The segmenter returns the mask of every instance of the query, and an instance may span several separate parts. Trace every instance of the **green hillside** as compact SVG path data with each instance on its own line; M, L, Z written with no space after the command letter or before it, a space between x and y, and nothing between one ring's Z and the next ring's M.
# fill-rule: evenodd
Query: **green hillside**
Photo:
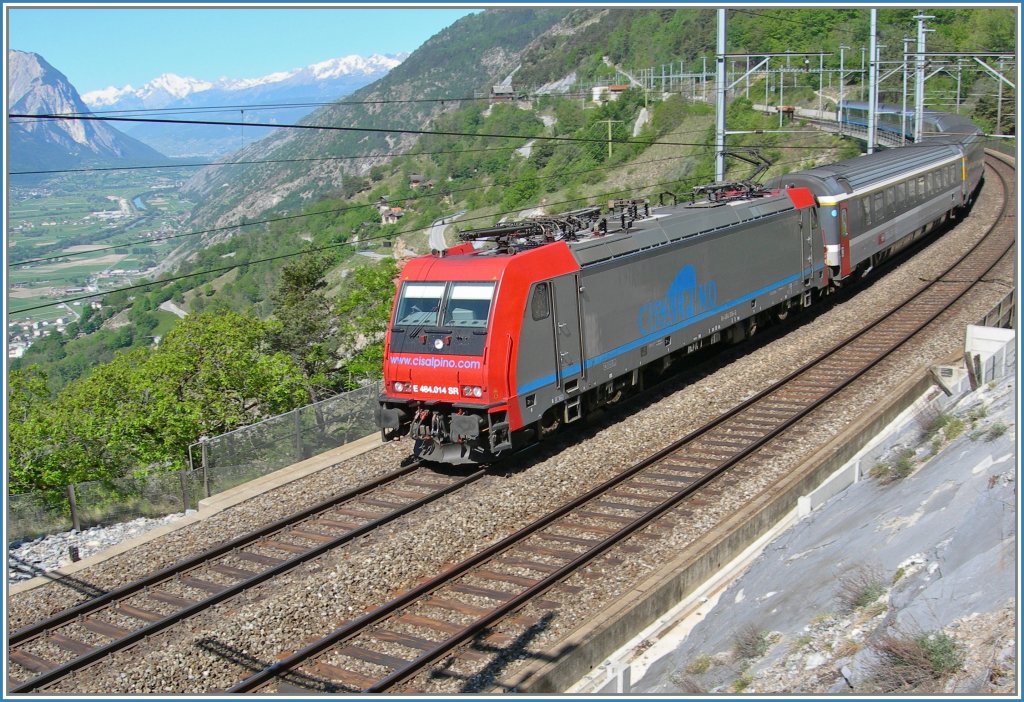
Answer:
M234 156L238 160L408 152L370 160L241 166L208 171L193 180L191 192L206 199L191 230L249 221L248 225L195 238L195 248L173 276L190 276L104 296L103 308L37 343L11 367L12 466L21 489L58 486L69 474L60 466L73 466L76 480L181 465L183 447L203 433L227 430L341 390L380 373L381 337L394 291L395 260L426 251L430 222L462 212L447 234L451 245L457 230L491 225L502 218L519 218L541 206L550 214L619 197L688 196L694 186L713 180L714 108L685 90L672 94L632 87L613 100L594 102L589 92L534 94L537 87L575 75L580 84L622 79L619 69L633 74L674 61L691 70L714 51L715 14L711 9L491 10L465 18L429 41L390 76L356 94L356 100L441 98L488 90L497 76L513 75L518 100L493 104L486 100L359 105L320 110L306 122L425 129L436 133L412 139L409 135L285 131ZM824 51L826 66L838 66L839 43L849 45L846 68L854 66L867 31L867 9L796 8L781 10L734 10L729 12L729 51ZM770 133L779 120L750 109L767 86L755 76L748 99L738 96L729 103L728 128L750 133L728 140L733 148L755 149L774 164L766 177L856 155L861 144L825 134ZM928 45L950 51L1015 49L1015 18L1012 10L936 9ZM963 73L963 110L985 129L995 128L995 79L980 72ZM913 33L912 10L882 10L880 24L888 52L898 52L903 34ZM817 105L820 76L796 71L786 76L786 104ZM216 337L224 352L248 361L217 377L216 358L195 345ZM928 100L947 101L956 76L946 73L929 79ZM190 314L176 324L158 307L169 300ZM730 159L727 178L746 178L753 166ZM217 391L235 399L235 405L208 401ZM1004 109L1003 132L1011 131L1015 115ZM851 92L860 84L859 74L846 77ZM381 203L397 220L384 222Z

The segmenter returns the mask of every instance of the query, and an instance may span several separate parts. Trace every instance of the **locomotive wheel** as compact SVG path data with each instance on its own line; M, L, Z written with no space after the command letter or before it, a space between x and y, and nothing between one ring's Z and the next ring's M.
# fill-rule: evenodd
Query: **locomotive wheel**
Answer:
M778 322L783 322L788 318L789 314L789 307L784 303L779 305L776 311L775 316Z
M554 407L545 412L538 424L539 430L539 435L541 439L548 437L555 433L560 427L561 423L560 412L556 411Z
M758 326L757 315L749 317L746 324L746 338L751 338L756 334L758 330Z

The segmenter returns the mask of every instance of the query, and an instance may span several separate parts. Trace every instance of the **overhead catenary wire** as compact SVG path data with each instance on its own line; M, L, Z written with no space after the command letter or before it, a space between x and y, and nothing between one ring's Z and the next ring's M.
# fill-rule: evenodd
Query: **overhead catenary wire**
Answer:
M10 171L7 175L51 175L55 174L145 170L161 169L170 170L181 168L216 167L289 163L320 162L362 160L386 157L420 156L452 155L498 151L512 151L522 148L521 144L505 146L434 151L420 151L414 150L398 152L374 153L364 155L316 157L287 159L271 159L236 161L219 161L178 164L174 163L166 164L59 169L28 171ZM704 133L707 129L697 129L673 133L677 135ZM567 144L552 144L553 149L575 145L567 142ZM654 142L651 146L657 146L660 142Z
M160 279L78 296L60 299L53 302L10 310L8 311L17 314L53 307L121 292L166 285L177 281L217 273L223 273L240 268L354 245L354 242L347 241L332 243L268 257L244 261L229 265ZM547 204L548 207L566 205L605 198L622 193L638 192L680 184L700 182L695 179L677 179L639 186L628 187L611 191ZM360 243L386 239L404 234L422 231L424 227L417 227L364 239ZM520 208L512 211L495 213L466 218L464 222L513 214L524 211Z
M159 237L134 240L92 249L85 251L70 252L12 262L11 266L29 265L80 256L87 256L124 247L143 244L154 244L177 239L221 232L241 228L322 215L337 214L364 208L375 207L377 203L362 203L339 208L270 218L220 227ZM389 200L393 204L403 203L494 187L501 187L523 182L546 180L604 170L611 170L681 159L687 156L680 155L658 159L650 159L642 161L632 161L620 164L590 168L585 171L563 171L558 173L527 178L511 179L507 181L455 189ZM828 136L823 133L819 136Z
M375 133L384 134L408 134L424 136L443 136L546 141L573 143L606 143L647 145L680 146L707 146L707 143L665 141L625 138L601 138L481 133L401 128L354 127L331 125L282 124L204 120L174 120L150 118L129 118L80 116L74 117L62 117L52 114L8 114L10 119L44 119L53 120L68 119L84 121L102 121L194 125L242 126L275 129L321 130L330 131ZM776 146L771 148L809 148L807 147L789 147L782 145Z

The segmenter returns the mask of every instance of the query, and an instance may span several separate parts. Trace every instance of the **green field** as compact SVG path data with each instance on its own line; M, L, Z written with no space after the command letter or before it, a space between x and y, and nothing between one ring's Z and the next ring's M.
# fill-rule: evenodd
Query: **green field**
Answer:
M21 314L20 309L86 293L66 293L66 289L98 284L101 291L137 282L141 277L140 273L158 264L174 248L174 243L151 242L151 239L179 234L192 205L179 196L180 174L170 171L69 174L30 184L20 184L13 178L9 186L8 253L8 321L51 319L60 315L49 308Z

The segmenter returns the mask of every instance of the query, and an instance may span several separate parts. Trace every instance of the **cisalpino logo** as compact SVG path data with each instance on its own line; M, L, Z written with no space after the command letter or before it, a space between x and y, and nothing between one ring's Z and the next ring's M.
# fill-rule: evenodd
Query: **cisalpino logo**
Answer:
M638 325L641 336L652 334L693 318L716 307L717 291L715 281L711 279L703 283L699 282L694 267L688 264L679 271L669 287L665 297L641 304L638 314Z

